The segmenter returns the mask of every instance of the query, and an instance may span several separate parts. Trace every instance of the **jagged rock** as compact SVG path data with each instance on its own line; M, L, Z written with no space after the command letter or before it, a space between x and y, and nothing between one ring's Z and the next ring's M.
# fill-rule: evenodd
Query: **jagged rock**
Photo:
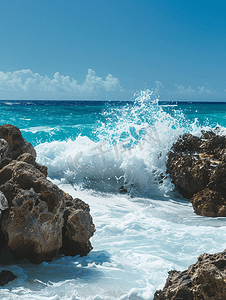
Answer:
M18 277L11 272L12 271L3 270L2 272L1 270L0 277L0 286L2 286L6 284L10 281L12 281L16 278Z
M168 173L170 174L172 181L184 197L190 199L196 214L213 217L220 216L226 216L226 136L219 136L216 132L210 131L208 132L203 132L201 137L197 137L190 134L185 134L174 143L171 150L168 154L168 159L166 164Z
M226 300L226 251L223 252L214 254L204 254L199 257L196 263L192 265L186 270L181 272L179 271L170 271L163 290L156 291L155 295L153 300Z
M68 198L66 202L67 208L64 213L64 218L66 226L64 227L63 238L63 245L61 250L65 253L74 253L74 255L78 254L83 255L87 255L92 248L91 243L87 240L87 236L92 236L94 228L93 227L89 206L78 198L72 200Z
M6 201L9 208L2 212L0 239L3 246L6 244L8 249L13 253L15 259L19 259L26 258L35 263L39 263L43 261L49 261L60 252L67 255L86 255L92 248L90 241L91 236L94 234L95 228L90 213L89 206L79 199L74 199L68 194L64 192L46 178L47 172L47 168L36 163L34 156L30 153L22 153L3 167L0 171L0 196L4 195ZM18 150L14 148L14 154Z
M14 160L0 171L0 190L2 190L8 199L10 210L2 216L2 230L7 238L7 246L14 254L14 258L21 258L26 257L31 261L37 263L51 260L58 252L62 246L64 249L62 232L63 228L67 239L67 244L73 244L66 254L75 255L79 254L83 255L87 254L92 248L89 241L95 230L89 211L89 207L84 203L81 210L81 204L83 201L74 200L71 196L67 195L55 185L46 179L45 175L33 166L28 163ZM69 201L73 204L70 209L66 208ZM67 213L67 218L64 217Z
M33 146L23 138L21 133L19 129L15 126L9 124L5 124L0 126L0 138L5 140L8 142L10 151L10 157L11 159L15 159L20 155L24 153L30 153L35 159L36 157L36 152Z

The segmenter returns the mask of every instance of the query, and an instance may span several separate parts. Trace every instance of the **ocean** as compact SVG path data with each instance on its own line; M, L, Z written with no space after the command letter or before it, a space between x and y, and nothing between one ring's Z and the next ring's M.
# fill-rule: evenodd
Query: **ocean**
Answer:
M80 198L90 205L91 213L97 231L91 239L93 250L85 257L74 257L58 255L53 261L36 265L24 260L11 265L1 265L0 270L7 269L19 277L0 289L0 299L77 300L99 300L106 299L135 300L152 299L156 290L163 288L169 270L183 270L195 262L200 254L220 252L226 248L226 225L225 218L214 218L198 216L193 211L192 205L176 191L167 174L165 165L168 151L180 135L187 132L200 136L202 130L209 130L219 126L221 135L226 133L226 103L208 102L167 102L155 100L149 91L144 91L132 101L0 101L0 124L8 123L18 127L26 140L32 143L37 153L37 162L48 166L48 179L73 196Z

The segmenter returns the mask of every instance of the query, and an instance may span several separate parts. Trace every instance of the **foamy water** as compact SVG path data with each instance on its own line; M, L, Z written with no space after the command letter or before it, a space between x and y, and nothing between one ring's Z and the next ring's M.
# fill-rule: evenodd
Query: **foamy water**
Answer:
M199 135L203 129L216 127L215 117L207 122L201 114L189 115L189 105L180 109L176 106L159 106L157 101L151 101L151 92L142 94L133 105L102 107L100 111L95 107L83 107L88 112L82 116L84 110L71 108L67 111L65 107L36 107L36 112L40 110L45 111L46 122L42 124L29 121L23 109L24 120L21 124L23 135L36 142L37 161L48 166L49 179L74 197L78 197L89 204L96 229L91 241L93 249L86 257L72 257L58 256L52 262L35 265L25 261L6 267L19 277L0 289L0 299L49 299L53 300L66 299L72 300L79 299L99 300L104 299L152 299L156 290L162 288L168 275L168 271L174 269L183 270L196 261L198 256L205 252L212 253L222 251L226 248L226 228L225 218L209 218L195 215L191 204L174 191L174 187L165 171L167 153L179 135L188 132ZM64 121L70 110L70 125L60 119L60 110ZM226 130L219 117L217 121L222 131ZM119 192L122 186L128 191L123 194ZM57 112L55 117L50 114L51 110ZM30 119L35 118L29 110ZM47 112L52 119L48 122Z

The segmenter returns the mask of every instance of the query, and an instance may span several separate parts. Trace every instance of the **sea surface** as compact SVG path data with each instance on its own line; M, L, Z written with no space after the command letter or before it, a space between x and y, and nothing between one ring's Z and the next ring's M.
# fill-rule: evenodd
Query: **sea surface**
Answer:
M8 123L19 127L25 139L33 144L37 152L37 162L48 166L48 178L62 189L75 197L79 197L90 205L92 217L97 230L91 240L93 250L85 257L58 256L51 262L34 265L25 260L12 265L0 265L0 271L7 268L19 277L0 289L0 299L77 300L127 299L134 300L152 299L156 290L164 286L169 270L183 270L195 262L200 254L220 252L226 248L226 225L225 218L209 218L195 215L191 204L174 190L174 186L166 173L165 163L167 158L167 153L180 135L187 132L200 136L202 130L210 130L218 126L221 134L226 134L226 104L214 102L163 102L153 99L150 91L144 91L135 100L126 102L110 101L0 101L0 124Z

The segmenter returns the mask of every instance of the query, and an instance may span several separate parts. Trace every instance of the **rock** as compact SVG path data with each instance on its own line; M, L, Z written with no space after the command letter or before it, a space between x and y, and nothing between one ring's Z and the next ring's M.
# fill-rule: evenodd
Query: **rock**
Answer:
M92 220L91 216L89 212L89 206L78 198L72 200L68 199L66 202L67 209L65 210L64 215L65 224L68 224L64 227L63 236L63 245L61 251L70 255L70 253L74 253L74 255L79 254L82 256L87 255L92 248L91 243L87 240L87 236L92 236L94 228L93 227Z
M49 261L56 256L60 248L67 248L67 254L74 255L80 254L83 255L87 254L92 248L89 241L95 230L89 211L89 207L81 200L79 201L67 195L55 185L46 179L45 175L33 166L28 163L14 160L0 171L0 188L4 193L8 200L10 208L8 212L3 214L2 221L2 230L7 238L7 246L13 253L16 259L27 257L31 262L38 263L45 261ZM68 247L63 245L64 236L61 236L64 228L67 246L73 244L68 251ZM69 209L67 203L70 201L72 205ZM82 249L81 253L78 249Z
M125 194L127 193L127 190L125 186L121 186L119 190L120 193Z
M1 211L4 210L8 209L9 205L8 207L8 202L4 194L0 191L0 209Z
M221 216L226 216L226 136L221 136L212 131L207 132L203 132L201 137L197 137L190 134L186 134L179 138L177 142L173 144L171 150L168 154L168 159L166 164L168 173L170 174L172 181L184 197L190 199L195 212L200 215L212 217Z
M64 192L46 178L47 172L47 168L36 163L35 158L31 153L22 153L3 167L0 171L0 198L2 195L2 207L9 208L2 211L1 228L0 236L2 245L6 244L7 248L13 253L15 259L21 259L26 258L35 263L39 263L43 261L51 261L59 252L68 255L86 255L92 248L90 240L95 231L95 229L90 212L89 206L80 199L74 199L69 195ZM9 137L12 134L8 133Z
M3 270L2 272L1 270L0 277L0 286L4 286L6 284L10 281L12 281L16 278L18 277L11 272L12 271Z
M0 218L1 220L2 211L3 211L9 208L7 199L6 198L4 194L0 191Z
M17 159L19 161L27 162L27 163L32 165L36 168L46 176L48 175L47 167L39 164L36 162L34 156L29 153L23 153L25 154L21 154Z
M9 146L7 141L3 139L0 139L0 165L2 162L6 157L9 151Z
M21 133L19 129L15 126L7 124L5 124L0 126L0 138L6 140L8 143L10 151L10 158L15 159L20 155L24 153L30 153L35 159L36 157L36 152L33 146L23 138Z
M170 271L163 290L156 291L155 295L153 300L218 300L222 300L226 299L226 251L214 254L204 254L199 257L196 263L192 265L186 270L181 272L179 271Z

